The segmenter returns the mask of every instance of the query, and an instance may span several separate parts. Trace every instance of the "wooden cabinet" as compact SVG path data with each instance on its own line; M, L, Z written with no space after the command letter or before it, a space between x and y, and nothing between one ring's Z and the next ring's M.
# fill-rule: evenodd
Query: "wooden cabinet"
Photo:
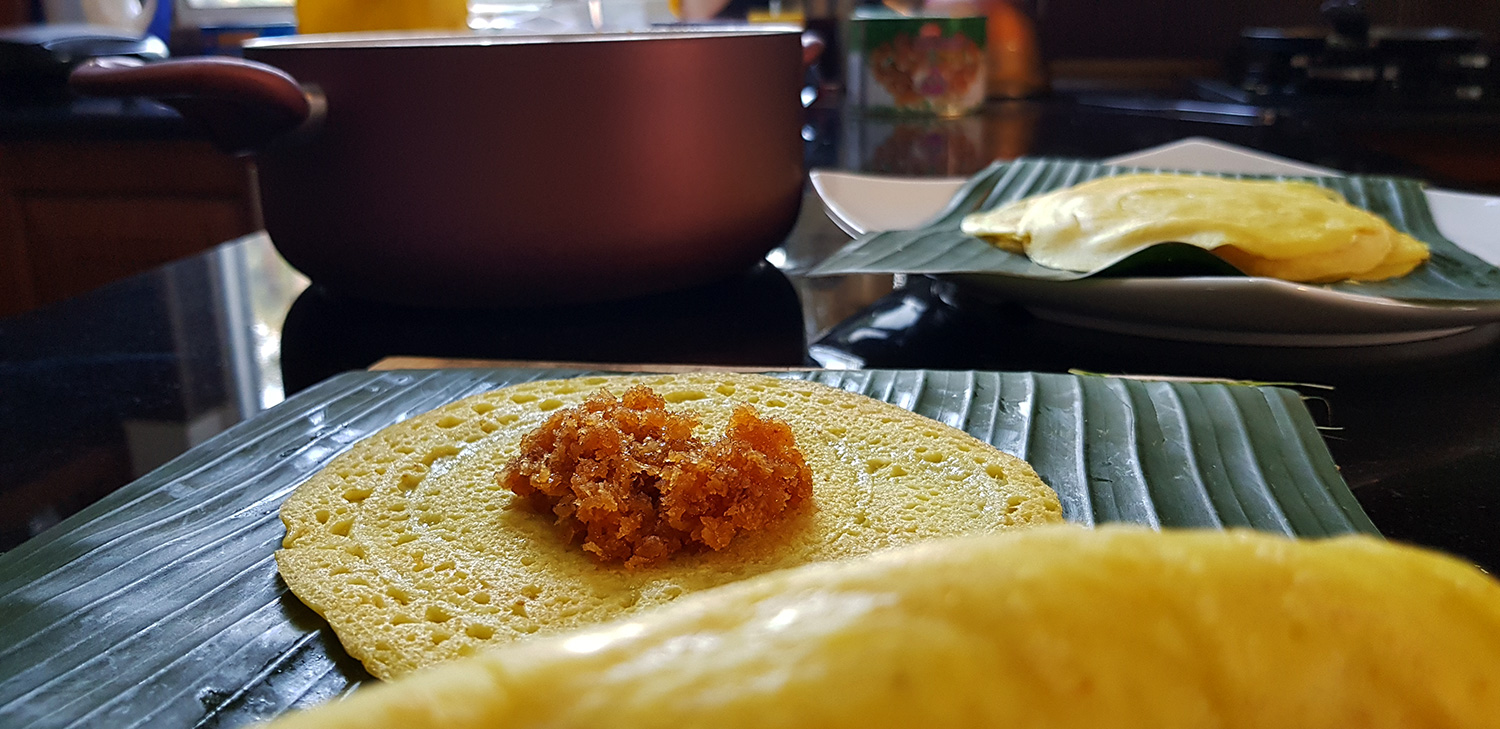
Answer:
M0 143L0 315L12 314L72 296L255 231L261 226L251 162L221 154L206 142L191 140L39 140Z

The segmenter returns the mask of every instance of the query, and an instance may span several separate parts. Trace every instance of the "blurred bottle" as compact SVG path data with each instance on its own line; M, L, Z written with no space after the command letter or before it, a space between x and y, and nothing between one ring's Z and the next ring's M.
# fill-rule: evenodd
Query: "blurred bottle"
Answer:
M804 25L806 18L803 6L802 0L765 0L748 9L746 15L746 20L751 23L763 23Z
M1048 81L1039 48L1035 23L1033 17L1011 0L989 0L980 5L988 18L987 27L989 61L987 90L991 98L1022 98L1037 95L1047 90Z
M987 17L987 93L992 98L1024 98L1044 93L1049 85L1037 38L1036 26L1029 8L1033 3L1028 0L926 0L924 12L954 15L982 15Z
M468 28L468 0L297 0L298 32L312 33L401 30L455 30Z

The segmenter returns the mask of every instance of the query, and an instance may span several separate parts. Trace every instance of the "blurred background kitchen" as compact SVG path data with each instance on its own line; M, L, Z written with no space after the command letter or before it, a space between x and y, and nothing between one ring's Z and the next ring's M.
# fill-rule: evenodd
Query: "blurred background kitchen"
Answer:
M438 332L421 313L355 305L325 295L281 261L264 236L253 160L222 153L172 109L145 99L78 98L65 87L68 69L92 56L236 55L243 40L307 30L433 28L479 32L633 29L663 23L744 20L801 23L823 35L829 46L805 81L807 165L915 176L964 176L998 160L1033 154L1097 158L1203 135L1338 169L1412 175L1459 190L1500 193L1500 72L1492 61L1500 31L1500 2L1464 0L1225 0L936 0L858 6L850 0L517 0L300 0L105 0L0 0L0 374L0 549L13 545L199 442L323 377L395 354L533 359L797 366L809 363L806 346L893 289L892 276L809 280L799 274L846 241L810 193L795 231L759 268L711 290L671 294L635 306L455 316ZM932 26L936 37L984 60L978 96L949 95L935 113L909 114L879 77L882 21L911 16L956 21ZM960 65L944 83L978 72ZM690 345L670 332L698 331Z
M245 39L295 33L300 12L304 30L471 26L483 32L634 28L679 21L737 18L805 23L831 41L818 67L819 109L846 107L851 113L811 115L806 133L810 165L913 175L962 175L1038 148L1038 135L1065 135L1072 141L1061 152L1094 157L1117 150L1089 148L1092 140L1116 148L1118 133L1101 137L1076 128L1113 117L1138 116L1238 128L1229 141L1275 140L1289 156L1350 169L1348 147L1388 157L1385 171L1416 172L1447 185L1483 191L1500 190L1500 72L1490 58L1500 30L1500 3L1459 0L1278 0L1201 3L1184 0L929 0L889 0L889 8L844 0L561 0L522 2L427 0L305 0L299 10L288 0L0 0L0 142L0 315L61 299L260 229L251 162L217 153L172 111L147 100L73 99L64 88L67 69L90 56L234 54ZM982 111L948 118L863 113L858 85L859 48L849 48L850 17L873 11L985 18L988 104ZM1060 102L1076 106L1064 131L1047 112ZM102 255L91 249L101 232L126 241Z

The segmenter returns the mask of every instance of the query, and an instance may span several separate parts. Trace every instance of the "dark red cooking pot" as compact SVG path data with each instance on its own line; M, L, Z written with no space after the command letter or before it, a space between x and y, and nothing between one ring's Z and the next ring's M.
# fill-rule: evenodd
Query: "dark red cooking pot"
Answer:
M436 306L516 305L606 300L701 284L743 269L781 241L798 215L803 179L800 100L804 47L798 28L742 27L558 36L306 36L252 41L240 59L185 59L133 66L105 61L82 66L72 74L72 87L88 95L153 95L206 124L222 147L255 153L266 228L277 248L293 266L334 291L363 299Z

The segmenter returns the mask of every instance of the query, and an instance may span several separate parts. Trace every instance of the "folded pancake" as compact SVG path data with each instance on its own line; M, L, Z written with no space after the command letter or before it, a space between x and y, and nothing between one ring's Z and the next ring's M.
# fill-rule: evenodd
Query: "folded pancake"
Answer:
M378 677L387 678L524 637L592 625L670 601L683 594L806 562L846 558L942 536L983 533L1009 527L1062 521L1057 495L1024 463L966 434L893 405L816 383L751 375L696 374L589 378L521 384L466 399L390 427L359 443L297 489L280 509L288 533L275 559L291 591L330 622L346 649ZM496 478L520 448L521 439L559 409L574 406L603 388L617 396L641 384L663 396L670 407L698 417L696 433L709 442L724 432L735 405L744 404L788 424L813 476L810 500L766 529L739 534L723 549L676 553L660 564L636 568L602 562L558 529L554 516L531 509Z
M1500 584L1473 567L1445 556L1368 537L1299 541L1247 531L1158 533L1138 528L1057 526L977 537L940 540L845 562L810 565L699 593L655 612L602 627L515 645L356 694L346 701L284 718L274 729L613 727L617 729L692 727L948 728L1255 727L1275 728L1500 727Z
M1209 250L1249 274L1302 282L1373 281L1405 275L1430 256L1427 245L1394 228L1380 216L1347 203L1337 192L1307 182L1238 180L1217 177L1165 174L1127 174L1099 178L964 218L962 232L984 238L1007 250L1024 253L1037 264L1056 269L1083 272L1096 272L1148 247L1165 242L1182 242Z

